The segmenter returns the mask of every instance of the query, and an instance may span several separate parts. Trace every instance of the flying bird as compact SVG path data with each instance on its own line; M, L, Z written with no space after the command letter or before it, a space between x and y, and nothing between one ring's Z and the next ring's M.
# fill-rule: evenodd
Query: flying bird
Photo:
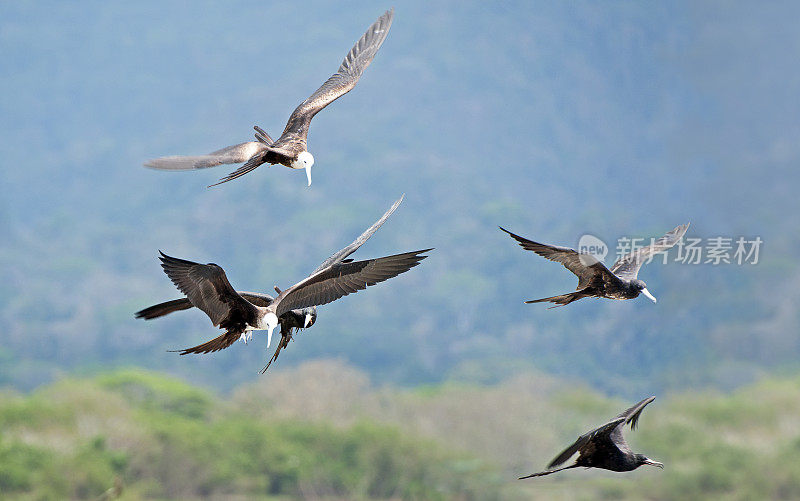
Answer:
M614 263L610 270L601 262L591 254L581 253L572 249L538 243L515 234L501 227L499 228L519 242L520 246L552 261L561 263L579 278L578 286L575 292L541 299L525 301L529 303L551 302L556 304L552 307L562 306L586 297L594 297L621 300L636 298L640 293L657 303L656 298L647 290L645 282L637 278L640 268L655 254L666 251L679 242L686 232L690 222L675 228L649 245L635 250L623 256Z
M325 261L305 279L278 293L277 297L268 302L263 295L248 293L240 294L230 284L223 269L214 263L202 264L172 257L161 252L160 258L164 271L181 292L185 294L190 304L204 311L212 321L213 325L226 330L220 336L198 346L182 350L180 354L213 352L226 348L241 338L245 343L251 339L253 330L267 330L267 349L271 343L272 332L282 318L286 318L294 310L302 310L329 303L345 296L399 275L418 265L427 256L422 254L433 249L427 249L361 261L347 259L377 231L402 202L401 196L384 215L349 245L335 253ZM136 316L154 318L170 308L184 309L185 303L170 302L170 306L157 305L139 312ZM282 343L270 362L276 358L279 351L289 340L282 338Z
M263 374L271 363L276 360L281 350L286 347L293 338L294 333L302 329L310 328L317 320L317 310L316 306L292 310L281 315L278 320L280 327L281 339L273 356L267 365L262 371ZM136 313L134 317L149 320L167 315L174 312L189 309L195 307L188 298L180 298L151 306ZM239 295L249 302L257 306L267 307L276 299L268 294L236 291ZM215 338L212 342L179 351L181 355L192 353L206 353L224 348L220 342L213 342L221 339ZM276 292L281 292L276 286Z
M207 168L225 164L245 163L239 168L223 178L212 186L230 181L248 173L263 164L279 164L295 169L305 169L309 187L311 183L311 169L314 163L314 157L307 149L307 136L312 118L325 107L354 88L362 74L371 62L387 36L393 20L393 8L378 18L368 29L347 54L338 70L319 88L293 111L280 137L275 141L259 126L254 127L256 140L230 146L201 156L169 156L157 158L146 162L144 166L164 170L187 170Z
M571 445L562 452L547 466L547 470L518 478L523 479L548 475L560 471L576 467L599 468L618 472L631 471L642 465L651 465L663 468L663 463L652 460L641 454L634 453L623 437L622 431L625 425L629 423L633 431L643 410L656 397L652 396L641 401L623 412L609 422L581 436ZM579 454L574 464L559 468L555 468L572 457L575 453Z

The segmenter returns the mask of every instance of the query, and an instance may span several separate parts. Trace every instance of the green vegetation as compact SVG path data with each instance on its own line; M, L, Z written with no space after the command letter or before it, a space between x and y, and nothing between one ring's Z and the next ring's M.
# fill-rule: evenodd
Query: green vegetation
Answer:
M0 406L0 492L7 496L37 499L94 498L121 481L126 498L163 498L180 499L213 496L240 496L248 498L319 497L358 499L440 499L492 497L486 487L493 482L488 472L476 471L466 456L451 454L427 440L414 439L392 426L364 421L345 428L299 420L257 418L207 392L165 376L132 370L117 372L90 380L66 380L40 389L27 396L6 394Z
M337 362L313 362L291 371L277 372L224 398L166 376L137 370L118 371L93 378L63 380L26 395L6 393L0 401L0 490L4 497L26 499L94 498L121 486L123 499L226 497L254 499L645 499L797 499L800 495L800 378L768 379L730 394L689 394L658 398L644 413L639 430L626 433L633 448L667 464L664 471L645 467L627 474L578 470L531 481L516 481L515 477L541 468L575 436L619 412L628 402L607 398L580 387L538 374L526 374L492 386L443 385L416 390L372 387L364 374Z

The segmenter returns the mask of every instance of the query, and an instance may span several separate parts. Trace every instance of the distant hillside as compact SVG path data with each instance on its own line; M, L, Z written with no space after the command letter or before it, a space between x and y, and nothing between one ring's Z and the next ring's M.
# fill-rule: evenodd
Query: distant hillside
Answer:
M165 351L193 345L217 335L203 314L191 312L147 323L132 318L138 309L179 295L158 267L157 251L223 266L236 288L268 291L294 283L373 221L404 191L405 203L357 257L436 247L430 258L406 275L321 309L317 325L299 336L277 362L282 369L319 357L339 357L368 372L377 381L412 385L454 379L490 383L530 369L578 379L609 392L630 397L667 388L737 387L772 369L796 367L800 358L798 268L798 128L797 6L726 4L549 3L407 2L398 5L391 34L356 89L315 118L308 143L316 158L314 186L306 188L302 173L266 166L242 179L210 190L205 187L229 171L224 168L188 173L161 173L141 168L142 161L157 155L203 153L250 138L255 123L277 135L292 109L331 74L354 41L388 4L337 5L316 1L281 5L193 3L123 4L4 3L0 8L0 151L5 189L0 200L0 382L28 389L66 372L90 372L125 364L165 370L218 389L254 381L266 357L263 338L206 357L180 357ZM521 301L572 290L576 280L562 268L518 248L496 225L545 242L572 246L587 232L611 243L624 236L650 238L689 220L691 237L761 237L764 243L758 265L648 265L640 274L660 302L583 302L551 311Z
M727 396L716 393L660 395L642 416L636 432L625 431L632 448L666 463L664 470L643 467L629 474L576 470L523 483L515 477L540 469L577 435L618 413L629 401L608 398L562 380L530 372L494 386L450 385L404 390L389 386L374 387L363 373L337 362L311 362L289 371L279 371L272 382L239 387L231 396L220 397L161 374L126 369L88 379L63 380L26 395L6 393L0 401L0 489L7 498L94 498L121 488L124 499L231 497L254 499L644 499L794 499L800 496L800 379L796 376L763 380Z

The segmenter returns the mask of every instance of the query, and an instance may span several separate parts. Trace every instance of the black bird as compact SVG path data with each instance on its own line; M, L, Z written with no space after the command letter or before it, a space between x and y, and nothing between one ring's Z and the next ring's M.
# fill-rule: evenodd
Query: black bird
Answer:
M147 161L144 166L165 170L186 170L207 168L225 164L246 163L241 167L220 180L216 185L235 179L253 170L263 164L279 164L295 169L305 169L310 187L311 183L311 169L314 163L314 157L307 149L307 136L312 118L320 111L332 102L353 89L364 71L368 67L387 36L393 20L393 8L378 18L356 43L346 56L338 70L318 89L295 109L289 119L281 136L276 141L256 125L256 141L246 142L224 148L205 155L195 156L168 156Z
M261 373L265 372L271 363L276 360L281 350L286 347L293 338L294 333L302 329L310 328L317 321L317 306L312 307L292 310L281 315L278 320L280 327L281 339L273 356ZM188 297L165 302L143 309L136 313L134 317L149 320L167 315L174 312L194 308ZM191 348L180 350L181 355L192 353L206 353L220 350L227 346L220 346L223 339L219 337L207 343ZM274 301L274 297L262 293L236 292L249 302L257 306L267 307ZM276 292L281 292L276 286ZM345 260L342 262L348 262L353 260Z
M656 398L652 396L641 401L628 409L609 422L579 437L572 445L567 448L548 465L548 470L518 478L523 479L547 475L563 470L577 467L598 468L621 472L634 470L645 464L663 468L663 464L652 460L641 454L633 453L623 436L622 431L625 424L629 423L634 430L643 409ZM554 469L572 457L575 453L579 454L575 462L565 467Z
M561 263L580 279L575 292L541 299L525 301L528 303L551 302L561 306L586 297L606 298L620 300L636 298L639 294L643 294L654 302L658 301L647 289L644 281L637 279L639 269L651 256L669 249L682 239L689 226L689 222L675 228L648 246L637 249L623 256L614 263L610 270L592 255L578 252L572 249L538 243L517 235L501 227L499 228L519 242L522 247L550 260Z
M397 208L402 201L401 196L383 216L349 245L329 257L307 278L278 293L277 297L264 306L250 301L231 286L222 268L215 264L201 264L168 256L162 252L160 258L164 271L192 305L205 312L215 326L225 329L225 333L204 344L184 350L180 353L206 353L227 348L239 338L246 342L252 337L252 330L268 330L267 347L270 347L272 332L282 317L293 310L299 310L329 303L342 297L401 274L416 266L428 256L422 254L433 249L427 249L362 261L345 259L367 241ZM143 310L141 317L159 312L156 306L154 311ZM282 339L282 347L286 345L287 340Z

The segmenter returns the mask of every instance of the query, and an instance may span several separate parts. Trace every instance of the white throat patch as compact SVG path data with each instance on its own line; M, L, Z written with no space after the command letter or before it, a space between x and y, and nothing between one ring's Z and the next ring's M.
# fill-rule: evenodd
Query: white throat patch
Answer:
M311 169L314 163L314 158L312 154L307 151L302 151L298 156L291 164L292 169L303 169L306 171L308 182L308 186L312 185L311 184Z

